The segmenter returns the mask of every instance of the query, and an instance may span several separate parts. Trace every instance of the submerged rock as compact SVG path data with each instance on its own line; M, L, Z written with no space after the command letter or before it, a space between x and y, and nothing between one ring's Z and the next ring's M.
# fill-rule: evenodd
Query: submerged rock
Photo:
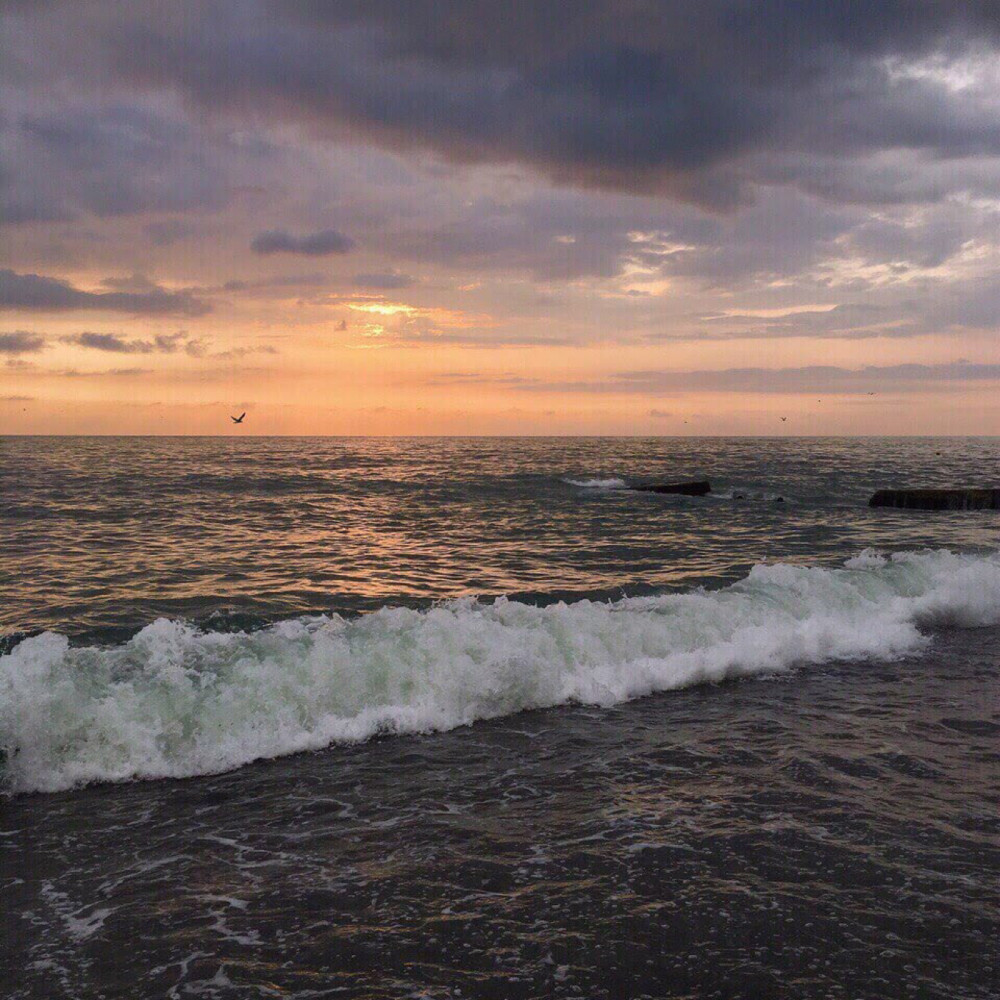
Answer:
M630 487L635 491L660 493L665 494L676 494L694 496L701 496L711 492L710 484L708 480L678 483L643 485Z
M886 507L906 509L935 510L965 510L1000 509L1000 488L929 488L927 489L886 489L876 491L869 501L869 507Z

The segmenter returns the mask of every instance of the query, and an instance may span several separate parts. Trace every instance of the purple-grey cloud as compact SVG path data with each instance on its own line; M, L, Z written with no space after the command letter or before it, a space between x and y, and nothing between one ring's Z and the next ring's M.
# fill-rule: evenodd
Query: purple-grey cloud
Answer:
M41 373L62 378L126 378L143 376L154 373L154 368L128 367L126 368L116 368L101 370L81 370L72 368L48 371Z
M7 332L0 332L0 354L15 355L26 353L34 353L43 349L45 345L45 338L41 335L34 332L22 330Z
M219 209L229 203L252 172L277 162L277 155L269 148L241 143L203 123L167 114L124 94L119 102L67 105L58 111L46 110L0 116L0 222L19 223L70 220L86 215L110 218L153 212L189 212ZM174 223L151 223L150 237L170 243L179 231Z
M103 24L111 57L109 73L131 86L177 88L199 106L301 124L320 137L348 136L396 148L423 147L460 162L526 163L564 184L663 192L718 208L745 202L754 183L783 175L787 183L809 183L818 157L837 161L888 150L921 150L936 156L972 157L1000 152L1000 121L982 95L956 95L927 75L893 73L896 64L941 55L947 60L996 48L1000 36L1000 7L980 0L891 0L869 5L845 0L762 1L706 0L698 5L657 3L623 5L615 0L542 1L502 6L491 0L367 0L334 4L277 2L266 17L252 17L244 6L221 6L195 24L150 16Z
M407 274L396 272L375 272L371 273L360 273L353 276L352 284L358 287L385 290L395 290L410 287L415 283L415 279Z
M93 310L121 312L137 315L168 315L201 316L212 310L210 304L184 291L174 292L159 288L142 292L90 292L76 288L64 280L32 273L18 273L8 269L0 269L0 309L55 312L79 310Z
M561 381L511 375L490 375L479 373L447 373L429 378L429 384L474 385L495 385L520 391L625 394L648 396L701 391L792 394L823 392L833 395L866 393L918 391L933 385L942 386L1000 382L1000 364L960 362L924 364L871 365L856 369L826 365L777 368L756 367L681 371L655 370L619 372L597 380Z
M346 254L354 248L354 242L348 237L334 230L329 229L301 236L296 236L284 230L276 229L263 232L254 237L251 243L252 252L261 255L269 255L279 253L286 253L307 256L324 256Z
M114 333L84 331L79 333L65 336L60 339L65 343L109 353L132 354L150 354L157 353L170 354L182 352L195 357L205 356L206 348L202 341L191 337L184 333L156 336L153 340L128 339Z

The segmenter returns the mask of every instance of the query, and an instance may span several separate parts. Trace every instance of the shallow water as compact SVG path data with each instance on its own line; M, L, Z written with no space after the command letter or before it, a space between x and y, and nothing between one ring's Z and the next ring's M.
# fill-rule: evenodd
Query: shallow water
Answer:
M870 511L864 503L875 486L992 482L1000 443L988 440L470 441L5 439L1 614L10 652L0 660L0 734L17 752L5 768L11 797L0 805L0 894L4 979L9 996L732 997L994 997L1000 994L1000 697L1000 579L995 514ZM301 732L323 742L410 729L450 731L386 737L253 763L227 773L23 794L32 788L145 773L196 773L244 763L233 747L285 754ZM666 497L567 482L702 477L713 480L713 498ZM426 610L434 599L487 597ZM864 548L909 554L855 558Z

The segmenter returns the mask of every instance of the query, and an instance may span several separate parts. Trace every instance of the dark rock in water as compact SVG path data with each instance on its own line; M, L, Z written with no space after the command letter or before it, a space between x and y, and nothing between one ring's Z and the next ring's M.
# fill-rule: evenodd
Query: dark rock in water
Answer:
M778 503L783 503L785 502L783 497L780 496L776 498L775 502Z
M965 510L1000 509L1000 488L969 488L935 489L922 489L878 490L869 501L869 507L886 507L906 509L933 510Z
M658 484L630 487L635 491L660 493L665 494L678 494L692 496L701 496L711 492L710 482L706 481L665 484Z

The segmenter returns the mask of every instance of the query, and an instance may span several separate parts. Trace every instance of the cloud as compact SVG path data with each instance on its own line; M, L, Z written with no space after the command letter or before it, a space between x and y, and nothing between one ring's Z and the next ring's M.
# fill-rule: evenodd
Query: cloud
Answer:
M34 401L36 397L25 395L2 395L0 398L0 402L14 403L15 402L29 402Z
M825 309L792 309L783 315L721 314L706 314L696 318L696 324L692 329L656 331L647 334L645 339L651 342L690 340L710 341L722 340L797 338L833 338L859 340L881 337L902 338L924 335L933 330L917 320L914 302L891 307L870 303L844 303Z
M211 293L222 291L228 293L241 292L267 292L274 289L319 287L328 284L329 276L319 273L278 275L270 277L257 279L232 279L217 287L202 290Z
M319 137L351 137L393 148L425 148L457 162L523 163L560 183L662 193L723 209L746 202L754 185L781 175L784 183L809 183L817 159L843 160L890 150L920 150L933 156L966 157L1000 153L1000 125L991 88L990 58L1000 36L1000 8L980 0L893 0L871 5L841 0L804 0L800 3L706 0L696 6L595 0L498 5L492 0L360 0L334 4L277 2L266 17L254 17L241 4L221 5L193 27L167 16L97 21L112 59L111 71L134 86L176 88L202 109L244 112L303 126ZM971 82L957 88L947 70L960 59L972 64Z
M225 129L215 129L207 120L189 120L180 114L163 112L163 102L144 103L129 94L108 105L96 99L87 104L81 95L67 98L54 110L44 98L25 101L25 111L18 111L16 103L0 121L0 222L23 223L72 220L82 215L111 218L155 212L179 213L221 209L230 203L262 169L277 167L281 155L267 144L242 142ZM187 234L182 221L150 222L146 231L155 244L166 245ZM26 56L37 47L37 38L33 37L17 48ZM105 90L114 90L110 76L105 79Z
M824 392L830 394L854 394L883 391L902 392L925 390L930 386L1000 382L1000 364L957 362L930 365L914 363L891 365L871 365L856 369L826 365L777 368L756 367L681 371L655 370L619 372L600 380L563 382L507 375L492 376L474 373L447 373L430 379L430 384L490 384L531 392L552 392L630 394L650 396L691 392L716 392L798 394Z
M148 353L152 351L152 345L145 342L135 341L127 341L116 334L91 332L83 332L78 334L62 337L63 342L107 352L118 353Z
M115 291L145 293L160 290L160 286L141 273L135 272L125 277L109 277L102 279L101 286Z
M0 269L0 309L35 311L61 311L94 310L121 312L137 315L165 315L202 316L211 310L211 305L184 291L173 292L158 287L151 291L135 292L112 291L106 292L92 292L81 290L60 279L32 273L20 274L8 269Z
M24 5L0 20L4 50L18 53L0 66L0 211L21 225L7 262L14 271L114 275L84 289L41 274L0 274L0 299L24 309L85 310L69 329L106 326L86 315L196 315L211 304L233 322L319 324L346 346L469 346L628 342L650 357L669 340L879 339L880 360L908 357L905 337L968 338L973 357L997 328L1000 179L1000 7L980 0L888 0L878 5L842 0L710 0L688 5L649 0L548 0L500 5L490 0L221 1L183 13L97 1L86 5ZM347 298L407 288L420 275L414 307L444 307L476 317L463 329L431 316L393 319L347 311ZM157 354L151 333L126 325L106 354ZM9 316L9 326L40 326L35 316ZM329 274L266 276L284 267ZM7 289L11 277L51 284ZM717 343L693 366L716 362ZM350 241L364 249L339 261ZM658 367L657 356L631 365Z
M262 345L260 346L251 346L234 348L224 351L213 353L209 356L213 359L224 360L238 360L254 354L262 354L275 355L280 352L274 347L270 345Z
M540 384L537 379L528 378L511 373L489 374L477 372L449 372L442 373L427 380L427 384L442 386L454 385L467 386L492 386L504 388L519 388L527 386L534 386Z
M329 229L302 236L295 236L284 230L275 229L263 232L254 237L251 243L251 248L256 254L269 255L277 253L287 253L308 256L325 256L348 253L354 246L354 241L335 230Z
M375 273L362 273L354 275L352 279L352 284L358 287L386 290L392 290L410 287L415 283L415 279L409 275L397 272L377 272Z
M434 323L417 320L405 322L392 329L381 329L375 334L362 334L386 345L413 347L428 345L447 345L465 348L490 349L515 346L521 347L564 346L572 342L569 337L561 334L519 332L498 330L490 328L462 327L452 328Z
M0 354L12 355L26 353L34 353L42 350L45 345L45 338L41 335L33 332L22 330L18 330L10 332L0 332Z
M81 378L116 378L121 377L126 378L142 376L154 373L154 369L138 367L126 367L101 370L79 370L73 368L42 372L40 374L72 379Z
M196 230L191 224L179 219L169 219L162 221L149 223L144 226L144 230L152 244L157 247L167 247L192 235Z
M182 332L170 335L158 335L152 340L126 339L116 333L108 333L84 331L80 333L65 336L61 338L62 342L109 353L136 354L148 354L157 353L170 354L182 352L195 357L203 357L206 352L205 346L201 340L193 338Z

